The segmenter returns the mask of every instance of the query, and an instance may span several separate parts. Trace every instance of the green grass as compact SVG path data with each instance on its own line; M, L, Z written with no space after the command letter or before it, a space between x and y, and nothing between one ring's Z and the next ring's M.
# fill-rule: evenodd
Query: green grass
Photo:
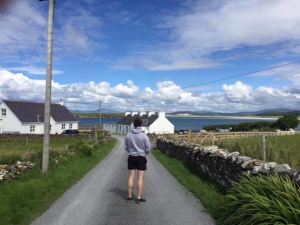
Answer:
M13 163L13 162L22 158L27 158L27 156L33 153L36 153L42 150L43 142L43 136L37 136L33 138L29 138L27 143L26 135L22 136L13 136L5 139L1 139L0 146L0 164ZM70 145L80 141L83 139L87 140L88 139L87 135L83 135L79 136L51 136L50 147L51 150L57 152L64 152Z
M158 159L175 178L198 198L199 198L209 214L213 216L216 219L218 219L220 214L220 206L222 206L224 201L224 195L220 191L218 187L208 180L200 177L192 172L185 164L178 160L173 158L168 157L158 150L153 151L154 156Z
M74 156L67 161L57 165L51 165L48 176L42 176L40 166L36 166L32 171L24 174L17 180L8 182L10 183L0 185L0 225L21 225L30 224L30 222L40 215L73 184L83 176L101 160L111 151L116 142L114 139L111 143L98 145L96 149L93 153L92 157L85 157L77 155Z
M275 136L267 137L266 141L267 161L274 161L278 163L286 163L290 164L293 168L300 169L300 135L299 134L292 136ZM231 152L238 151L243 154L257 159L262 159L261 153L262 145L261 137L245 137L247 138L231 139L222 140L215 142L219 147L226 149Z
M288 178L277 176L258 176L254 177L245 177L231 189L225 199L225 204L222 211L222 215L219 220L219 224L224 225L251 225L255 224L272 225L282 225L286 224L293 225L300 224L300 198L298 190L295 184Z

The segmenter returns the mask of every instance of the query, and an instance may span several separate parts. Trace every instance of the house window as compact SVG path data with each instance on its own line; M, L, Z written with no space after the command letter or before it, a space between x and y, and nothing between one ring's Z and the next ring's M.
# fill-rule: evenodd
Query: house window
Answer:
M1 109L1 114L2 116L6 116L6 109L4 108Z
M73 125L72 127L73 124L69 124L69 129L72 129Z
M35 132L35 125L30 125L30 133L31 133Z
M66 125L64 124L62 124L62 130L65 130Z

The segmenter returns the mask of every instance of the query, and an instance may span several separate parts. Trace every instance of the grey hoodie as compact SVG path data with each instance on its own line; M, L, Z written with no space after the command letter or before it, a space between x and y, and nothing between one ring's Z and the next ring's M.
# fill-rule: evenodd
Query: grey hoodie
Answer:
M129 155L134 156L143 156L145 157L150 151L150 144L148 136L144 133L141 127L137 127L139 128L133 128L127 135L125 139L125 149L128 153Z

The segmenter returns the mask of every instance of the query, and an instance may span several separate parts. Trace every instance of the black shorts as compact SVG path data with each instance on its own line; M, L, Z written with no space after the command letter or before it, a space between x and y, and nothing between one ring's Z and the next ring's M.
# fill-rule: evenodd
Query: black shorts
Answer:
M129 156L128 159L128 170L138 170L145 171L147 168L146 163L147 165L147 161L146 157L140 156Z

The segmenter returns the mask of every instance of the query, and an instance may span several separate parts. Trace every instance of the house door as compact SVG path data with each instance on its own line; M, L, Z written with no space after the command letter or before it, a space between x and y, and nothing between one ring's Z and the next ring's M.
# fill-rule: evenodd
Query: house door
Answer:
M3 120L0 119L0 133L3 133Z

